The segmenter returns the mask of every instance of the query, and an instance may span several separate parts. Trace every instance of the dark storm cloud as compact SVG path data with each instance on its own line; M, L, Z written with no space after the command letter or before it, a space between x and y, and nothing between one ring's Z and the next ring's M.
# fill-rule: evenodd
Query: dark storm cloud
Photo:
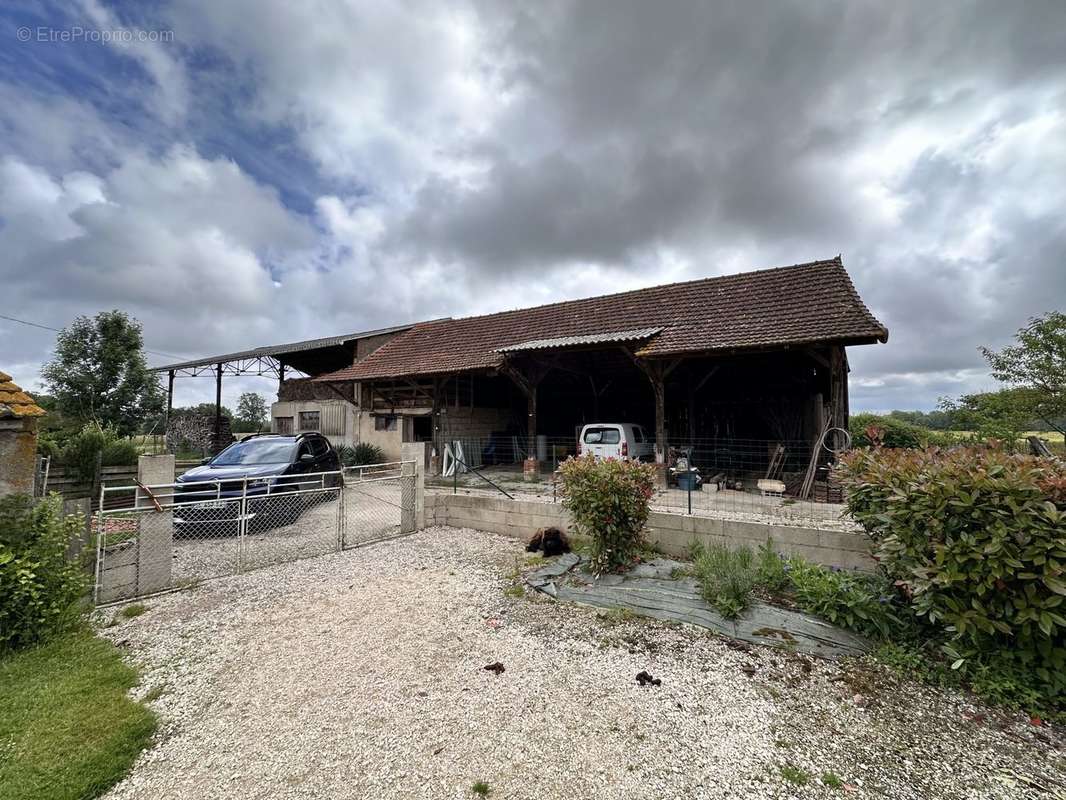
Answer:
M852 350L854 407L930 406L941 395L985 387L988 381L977 346L1004 344L1027 317L1063 305L1066 289L1066 8L1060 3L930 2L613 2L322 4L314 10L280 0L185 0L151 7L136 24L179 30L175 46L81 54L76 50L5 51L0 97L0 165L11 178L0 189L0 240L13 304L56 325L86 305L121 305L141 315L158 349L192 355L444 315L464 314L841 254L862 295L892 331L889 345ZM83 0L61 18L129 22L121 5ZM44 360L44 347L35 337L21 364Z

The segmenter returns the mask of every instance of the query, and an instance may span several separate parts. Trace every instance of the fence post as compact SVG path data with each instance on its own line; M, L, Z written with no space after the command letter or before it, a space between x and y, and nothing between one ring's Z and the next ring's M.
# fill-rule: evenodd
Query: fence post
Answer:
M245 535L247 528L248 516L247 493L247 487L248 479L246 475L242 480L242 493L239 507L238 536L236 566L236 574L240 574L242 567L242 561Z
M344 531L345 517L345 500L347 492L345 486L343 466L338 473L338 502L337 525L336 535L338 552L343 552L345 535Z

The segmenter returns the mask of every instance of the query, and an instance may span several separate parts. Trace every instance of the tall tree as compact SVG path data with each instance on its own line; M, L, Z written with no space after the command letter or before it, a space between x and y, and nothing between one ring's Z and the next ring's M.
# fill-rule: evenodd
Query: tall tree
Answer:
M1029 325L1019 330L1016 335L1017 344L997 352L986 348L980 348L997 379L1030 390L1033 416L1045 421L1052 428L1066 434L1062 420L1066 413L1066 313L1050 312L1042 316L1029 319Z
M268 416L268 412L266 400L262 395L252 392L240 394L236 411L237 420L241 423L242 430L249 431L257 431L261 430Z
M42 377L55 399L56 409L66 417L84 422L92 421L113 427L121 435L132 435L146 416L160 411L164 404L163 392L153 373L149 371L143 352L141 323L122 312L115 310L98 314L93 318L79 316L57 335L55 358L42 368Z

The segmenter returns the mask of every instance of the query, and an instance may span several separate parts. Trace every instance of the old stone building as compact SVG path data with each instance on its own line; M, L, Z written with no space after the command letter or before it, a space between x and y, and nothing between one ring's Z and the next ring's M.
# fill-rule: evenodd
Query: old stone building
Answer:
M47 413L35 403L32 398L14 383L10 375L0 371L0 495L33 492L36 461L37 437L37 420Z

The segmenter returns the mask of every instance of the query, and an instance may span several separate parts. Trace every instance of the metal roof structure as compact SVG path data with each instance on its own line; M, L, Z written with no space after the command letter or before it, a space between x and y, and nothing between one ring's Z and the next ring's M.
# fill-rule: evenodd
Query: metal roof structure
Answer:
M153 367L154 372L167 373L173 371L176 375L195 376L206 374L216 374L220 364L224 375L255 375L281 378L283 366L307 374L313 374L304 368L317 361L340 359L342 367L351 364L350 352L346 345L361 339L408 330L412 325L402 325L342 335L260 347L247 350L205 357Z
M584 335L580 335L531 340L517 344L495 349L494 352L506 354L507 353L568 348L594 344L637 341L647 339L661 332L663 327L650 327L640 329Z

